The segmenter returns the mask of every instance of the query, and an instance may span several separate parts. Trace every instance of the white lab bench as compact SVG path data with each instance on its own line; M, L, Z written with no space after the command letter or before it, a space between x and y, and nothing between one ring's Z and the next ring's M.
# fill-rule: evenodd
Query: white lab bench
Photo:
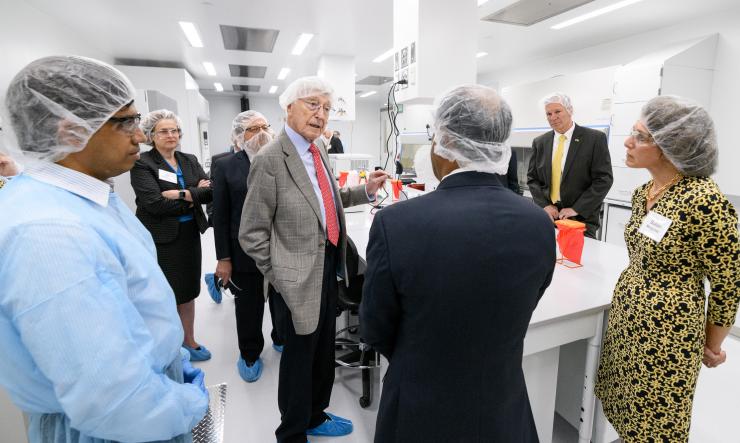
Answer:
M571 269L557 264L551 285L543 296L533 314L525 340L523 366L530 399L540 441L544 443L551 442L558 381L560 347L581 340L587 340L586 363L582 371L583 384L577 388L581 392L569 394L581 397L582 412L579 433L579 442L590 442L592 437L595 400L593 389L598 363L605 315L610 305L613 289L620 273L627 265L628 260L625 248L586 238L582 258L583 267ZM369 214L369 205L358 208L348 208L345 212L348 234L357 246L360 256L364 260L373 215Z

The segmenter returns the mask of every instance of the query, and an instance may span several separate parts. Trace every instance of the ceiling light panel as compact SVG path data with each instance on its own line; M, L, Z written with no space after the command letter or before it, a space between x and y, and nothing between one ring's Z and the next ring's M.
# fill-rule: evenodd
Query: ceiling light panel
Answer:
M292 55L301 55L311 40L315 35L308 33L302 33L299 37L297 41L292 50Z
M196 27L193 23L189 22L180 21L179 24L188 41L192 47L201 48L204 46L202 40L198 31Z
M277 78L279 80L283 80L289 75L290 71L290 69L285 67L280 70L278 75Z
M375 63L380 63L391 57L394 53L394 49L392 48L381 54L371 61Z
M279 33L278 30L250 28L224 25L220 25L224 48L228 50L237 50L272 53Z
M269 88L269 94L273 94L277 91L278 87L279 86L273 85Z
M239 65L229 64L229 70L232 77L259 78L264 78L266 74L267 67L263 66Z
M233 85L233 87L234 91L245 92L259 92L261 87L257 85Z
M551 29L558 30L602 15L634 4L643 0L625 0L613 4L576 17L572 19L562 22L551 27Z
M203 64L204 68L209 76L216 76L217 74L216 70L212 62L203 62Z
M378 91L369 91L364 93L358 96L361 98L365 98L375 94Z
M541 0L520 0L481 19L486 21L524 26L529 26L581 6L592 2L594 0L549 0L545 2Z
M223 91L223 87L221 83L215 82L214 85L214 87L217 92L221 92Z
M476 58L481 58L487 56L488 54L487 52L481 51L476 54Z

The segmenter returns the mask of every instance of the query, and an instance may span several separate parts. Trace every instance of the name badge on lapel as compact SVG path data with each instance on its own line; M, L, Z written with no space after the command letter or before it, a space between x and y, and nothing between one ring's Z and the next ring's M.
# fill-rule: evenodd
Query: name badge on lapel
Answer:
M165 181L175 184L179 183L178 182L177 180L177 176L175 173L161 169L158 170L159 179Z
M662 240L666 233L672 223L672 220L654 211L650 211L643 221L639 229L639 232L658 243Z

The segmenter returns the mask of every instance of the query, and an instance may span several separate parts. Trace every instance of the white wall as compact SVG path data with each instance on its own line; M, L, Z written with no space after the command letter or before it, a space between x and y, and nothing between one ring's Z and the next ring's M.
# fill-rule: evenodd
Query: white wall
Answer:
M374 159L370 166L379 165L381 141L379 103L359 101L356 104L356 121L351 122L343 121L330 121L327 127L341 132L341 138L346 153L357 153L373 155ZM212 154L216 154L227 150L231 127L231 121L240 111L240 97L230 95L208 94L207 98L210 104L211 118L209 125L209 136ZM256 98L249 98L250 108L261 112L267 119L276 133L280 132L284 125L284 114L279 105L277 98Z
M2 68L0 68L0 109L4 109L4 103L7 87L14 76L25 66L32 61L45 56L56 55L84 55L108 62L112 61L107 55L89 41L77 37L76 30L60 25L56 20L24 2L12 2L8 0L0 0L0 49ZM28 24L33 24L34 32L30 32ZM8 125L7 121L3 120L3 126Z
M686 22L601 45L499 71L480 77L481 83L492 85L509 86L543 79L562 74L566 75L628 62L648 53L656 51L672 43L718 33L719 39L715 64L715 72L710 112L715 122L720 149L719 166L715 178L724 193L740 195L740 174L734 173L740 161L740 150L736 149L735 126L737 102L740 95L740 28L740 9L696 18Z

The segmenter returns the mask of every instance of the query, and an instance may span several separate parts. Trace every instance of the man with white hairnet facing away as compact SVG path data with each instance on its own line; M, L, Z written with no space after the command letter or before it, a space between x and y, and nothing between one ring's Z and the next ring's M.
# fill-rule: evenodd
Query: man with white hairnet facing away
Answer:
M533 310L550 283L555 263L555 240L551 221L540 208L504 187L497 175L507 172L511 148L505 143L511 131L512 117L509 106L489 87L465 84L446 93L436 102L431 156L435 175L442 181L434 192L390 206L377 213L370 228L363 298L360 308L360 332L365 342L389 358L378 414L375 438L376 443L469 442L531 443L538 441L522 369L523 342Z
M123 74L107 64L82 57L67 56L39 58L21 70L10 83L6 98L10 124L18 141L13 153L27 168L0 192L0 207L11 208L0 220L0 280L4 283L0 298L0 345L10 358L0 359L0 384L29 419L28 433L30 442L76 442L191 441L191 430L205 414L209 402L201 370L193 369L181 349L183 334L173 293L158 265L152 237L111 188L109 179L131 169L139 155L139 144L146 138L138 126L140 117L134 105L135 90Z
M384 171L371 171L366 185L340 189L330 171L327 155L314 144L326 127L333 100L333 89L323 78L305 77L292 82L278 99L286 115L286 124L276 139L264 146L254 158L250 169L239 237L240 244L274 288L275 322L284 346L280 367L278 395L281 423L276 432L278 443L306 442L306 435L340 436L352 432L352 421L324 412L329 404L334 378L334 346L337 294L337 274L346 275L346 226L342 207L370 202L387 177Z
M532 146L533 150L528 169L528 186L535 203L543 208L553 221L560 219L572 219L586 223L586 236L594 238L600 225L600 213L603 201L612 185L613 177L610 157L606 135L600 131L578 125L573 122L573 108L569 96L555 92L543 100L547 119L552 130L534 139Z
M254 157L260 149L275 137L264 115L256 111L250 110L239 114L233 119L231 136L236 152L219 158L212 167L214 202L213 223L217 262L215 274L235 294L235 306L236 324L240 356L237 362L238 373L245 382L256 382L262 374L262 360L260 356L264 346L262 327L265 300L263 288L264 280L253 259L245 254L239 243L238 238L243 205L248 191L247 180ZM273 347L278 351L282 351L282 344L273 325L272 337ZM272 312L272 299L270 299L270 311Z

